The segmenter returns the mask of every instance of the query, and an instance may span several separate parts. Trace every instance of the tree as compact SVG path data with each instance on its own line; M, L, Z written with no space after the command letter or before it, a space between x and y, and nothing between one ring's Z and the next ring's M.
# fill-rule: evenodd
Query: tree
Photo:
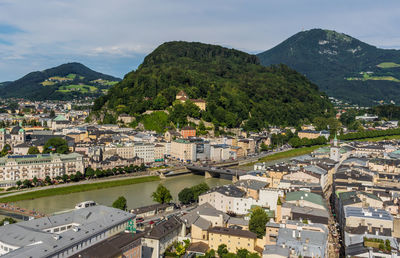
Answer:
M209 190L210 190L209 186L205 183L201 183L201 184L196 185L191 188L193 192L193 196L194 200L195 201L197 202L200 195L208 191Z
M86 176L90 178L91 178L95 175L95 171L90 167L89 166L86 170L85 175Z
M35 146L31 146L28 150L28 154L40 154L40 153L39 149Z
M48 176L45 177L45 182L48 184L52 184L51 178Z
M122 210L126 210L127 208L127 201L125 197L124 196L120 196L117 198L118 199L114 201L112 205L113 208L121 209Z
M75 174L79 181L80 180L83 178L83 174L79 171L77 172L75 173L77 174Z
M37 177L35 176L32 180L32 181L35 187L37 185L38 181Z
M48 140L45 144L43 148L43 153L54 153L65 154L69 153L69 150L67 142L65 139L58 137L54 138L52 138Z
M385 248L387 251L391 251L391 246L390 241L391 240L387 239L385 241Z
M26 179L23 181L23 183L24 187L28 188L32 186L32 185L31 181L30 181Z
M209 250L208 252L206 252L204 256L200 256L200 257L205 258L216 258L216 254L214 249Z
M6 156L6 155L11 153L11 146L8 144L4 145L4 146L1 152L0 153L0 157Z
M16 220L10 217L5 217L4 219L0 221L0 227L1 225L2 227L7 220L9 224L13 224L17 222Z
M19 179L16 183L18 187L19 188L22 184L22 183Z
M188 204L193 202L194 201L194 197L192 189L188 188L184 188L183 190L179 192L178 197L179 201L184 204Z
M265 234L266 230L266 225L269 220L269 218L267 214L262 208L258 207L254 209L251 215L249 223L249 230L257 235L258 238L262 238Z
M63 174L62 177L63 182L66 183L69 178L70 177L66 174Z
M166 187L161 184L159 184L155 192L152 193L152 195L153 201L157 202L161 204L168 203L172 200L172 196L170 192Z
M228 250L226 245L224 244L222 244L218 246L217 252L219 257L223 257L224 255L228 253Z
M54 110L51 110L49 116L51 118L55 118L56 115L55 114Z

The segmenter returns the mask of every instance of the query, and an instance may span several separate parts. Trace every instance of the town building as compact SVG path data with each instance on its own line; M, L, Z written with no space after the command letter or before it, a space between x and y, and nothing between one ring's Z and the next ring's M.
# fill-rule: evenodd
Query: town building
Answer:
M175 216L173 216L168 219L160 222L154 225L144 236L142 241L142 245L152 249L152 255L148 258L159 258L166 250L170 245L177 241L179 236L183 236L184 232L184 228L183 223Z
M186 139L190 137L196 137L196 129L190 126L186 126L182 128L180 132L181 136Z
M7 130L3 128L0 129L0 149L3 149L6 144L10 145L12 149L14 145L22 144L26 142L26 135L25 130L20 127L21 126L17 126L10 129L12 130Z
M135 215L121 210L99 205L81 209L77 209L69 212L42 218L7 225L0 227L0 255L5 258L46 257L69 257L101 241L111 237L125 230L129 222L135 220Z
M155 145L151 143L149 143L135 142L134 147L134 154L135 156L143 159L145 163L151 163L155 161Z
M217 227L213 227L208 230L209 244L208 244L211 249L217 250L219 245L224 244L227 246L228 252L235 253L240 249L245 249L251 252L257 252L261 253L263 249L257 246L257 236L255 233L245 230L237 229L233 228Z
M196 161L196 144L188 140L182 139L178 139L171 142L171 157L178 160L185 162L192 162Z
M74 174L78 172L84 174L84 167L83 156L77 153L72 153L70 154L46 154L24 155L11 155L0 158L0 183L4 184L8 182L14 182L19 180L32 179L35 177L39 179L43 179L47 176L53 179L58 176Z

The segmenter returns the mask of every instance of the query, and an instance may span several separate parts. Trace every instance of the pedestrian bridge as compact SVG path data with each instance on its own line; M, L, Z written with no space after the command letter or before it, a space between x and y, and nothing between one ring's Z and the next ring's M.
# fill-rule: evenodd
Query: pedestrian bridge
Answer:
M231 169L218 167L208 166L186 166L186 168L190 171L195 174L204 174L206 178L217 177L231 180L235 182L239 179L239 177L246 174L246 171L239 170L235 169Z

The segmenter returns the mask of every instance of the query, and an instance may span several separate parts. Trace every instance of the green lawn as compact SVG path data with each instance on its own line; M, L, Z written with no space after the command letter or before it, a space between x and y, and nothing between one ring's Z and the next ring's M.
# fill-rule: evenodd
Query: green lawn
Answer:
M389 140L400 139L400 135L393 135L389 136L384 136L372 138L366 138L358 140L356 141L369 141L373 142L376 141Z
M308 154L317 149L323 147L327 145L315 145L317 146L306 147L293 149L288 151L278 153L268 156L261 158L256 162L246 164L246 166L251 166L257 163L262 162L266 162L287 158Z
M400 67L400 64L399 64L392 62L384 62L377 65L380 68L395 68Z
M88 191L120 186L135 184L160 180L158 176L147 176L149 177L132 178L121 180L112 181L88 184L67 186L65 187L55 188L40 190L33 192L23 193L13 196L0 198L0 203L16 202L18 201L27 200L58 195L63 195L72 193Z
M76 74L69 74L65 77L71 79L75 79L76 78Z
M88 85L77 85L71 84L73 85L61 86L58 91L61 92L69 92L78 91L84 93L92 92L96 92L98 90L96 87Z
M372 80L382 80L389 81L400 82L400 80L392 76L374 76L371 74L366 73L362 73L362 76L364 77L350 77L345 79L348 80L359 80L363 81Z

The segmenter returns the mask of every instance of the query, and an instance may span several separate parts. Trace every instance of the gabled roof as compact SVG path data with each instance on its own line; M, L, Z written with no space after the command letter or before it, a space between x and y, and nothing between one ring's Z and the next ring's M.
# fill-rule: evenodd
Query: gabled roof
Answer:
M325 202L321 195L320 195L313 193L302 191L297 191L295 192L290 192L286 194L286 200L287 202L294 201L303 200L325 207Z

